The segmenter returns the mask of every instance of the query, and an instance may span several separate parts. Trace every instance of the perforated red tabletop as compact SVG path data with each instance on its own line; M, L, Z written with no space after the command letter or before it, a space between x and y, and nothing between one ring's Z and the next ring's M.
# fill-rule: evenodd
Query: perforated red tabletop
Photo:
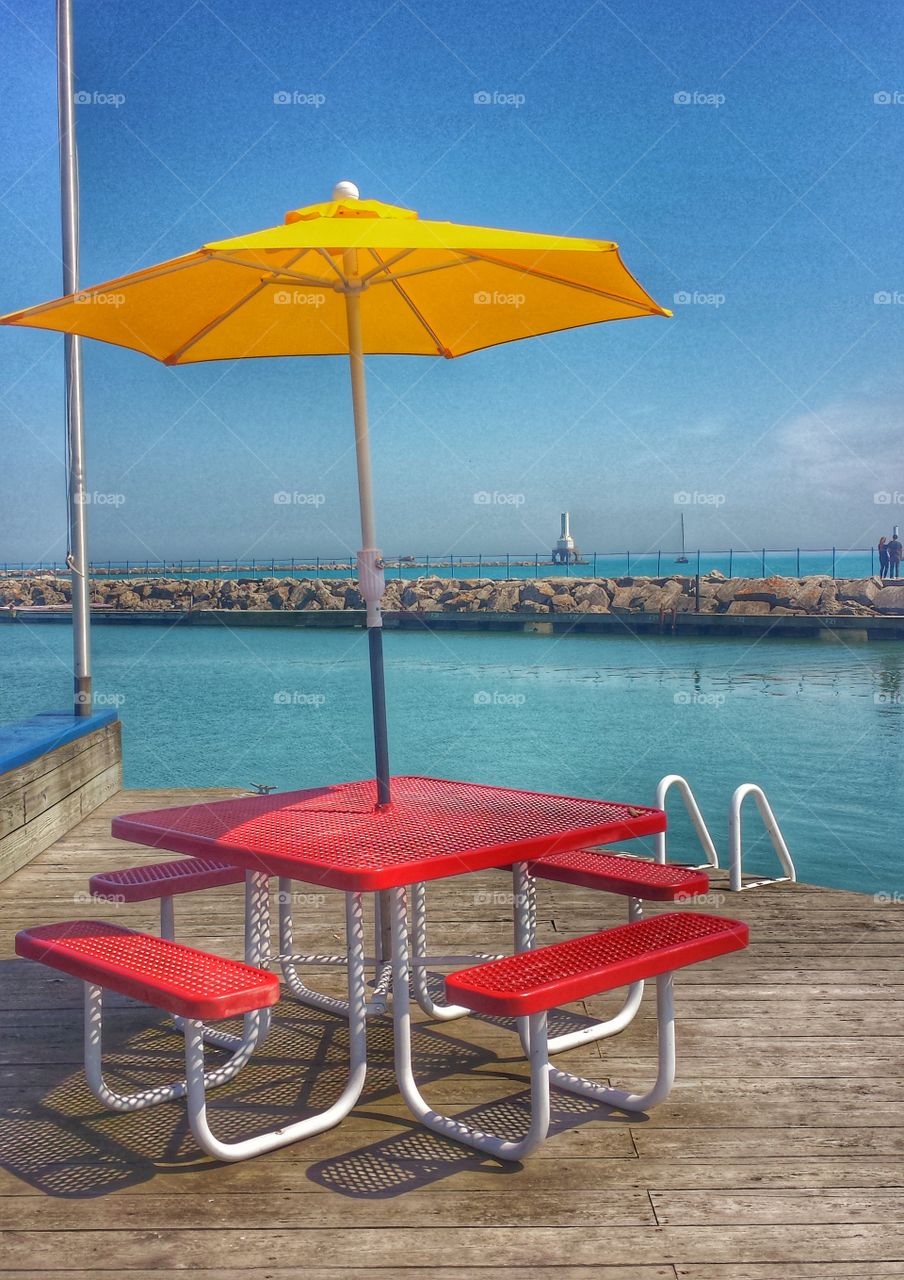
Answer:
M343 890L375 891L420 881L446 877L539 856L664 831L667 819L661 810L594 799L573 798L429 777L403 776L392 779L392 805L383 811L375 808L375 782L367 780L277 794L251 796L203 804L123 815L113 820L112 834L122 840L184 854L221 859L251 869Z

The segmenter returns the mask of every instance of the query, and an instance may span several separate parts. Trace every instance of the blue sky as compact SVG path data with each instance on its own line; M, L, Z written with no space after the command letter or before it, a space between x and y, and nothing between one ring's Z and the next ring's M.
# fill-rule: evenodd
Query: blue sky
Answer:
M531 551L552 545L565 507L586 549L674 547L683 510L691 547L869 545L898 513L875 494L904 500L902 165L904 79L898 58L904 15L898 3L772 2L748 6L651 0L437 4L359 0L339 6L241 0L76 3L76 18L82 201L82 284L93 283L223 237L281 222L286 209L327 198L336 179L352 178L364 194L419 209L423 216L619 240L628 267L676 317L574 331L448 361L377 357L368 368L381 545L387 553ZM341 359L252 361L168 370L132 352L85 344L91 547L95 557L330 555L358 547L347 369ZM0 311L12 310L60 293L52 2L9 0L0 9L0 68L7 91L0 126ZM1 559L59 559L63 555L62 340L38 331L0 331ZM273 502L283 492L322 494L321 504ZM477 492L517 495L518 502L474 503ZM284 105L278 94L317 99Z

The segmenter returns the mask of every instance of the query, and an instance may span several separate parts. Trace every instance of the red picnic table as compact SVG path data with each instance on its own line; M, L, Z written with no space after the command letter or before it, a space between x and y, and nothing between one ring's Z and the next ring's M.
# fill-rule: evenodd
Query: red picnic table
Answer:
M291 953L290 893L280 893L281 961L293 992L308 1003L348 1015L350 1028L349 1079L339 1100L325 1112L239 1144L221 1144L206 1131L207 1149L225 1159L243 1158L324 1129L349 1113L360 1095L366 1073L366 988L362 894L392 891L392 955L387 976L392 980L397 1079L408 1104L422 1122L480 1148L510 1158L520 1145L477 1133L432 1111L420 1096L412 1075L409 996L411 969L406 888L415 886L423 926L423 884L428 881L508 865L525 870L529 859L664 831L667 818L662 810L595 799L561 796L431 777L403 776L392 778L392 804L378 808L374 781L368 780L121 815L112 821L112 835L137 844L235 865L246 870L248 963L261 964L269 935L269 878L334 888L346 894L348 990L347 1003L309 990L298 980L293 963L314 957L294 957ZM424 994L425 956L415 955L415 991ZM453 1016L468 1010L430 1004L430 1011ZM207 1131L204 1115L193 1117L193 1126ZM378 999L369 1011L386 1011Z

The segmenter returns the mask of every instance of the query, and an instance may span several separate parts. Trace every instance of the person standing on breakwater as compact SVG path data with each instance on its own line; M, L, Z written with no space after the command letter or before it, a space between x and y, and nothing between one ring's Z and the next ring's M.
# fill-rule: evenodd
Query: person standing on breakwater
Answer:
M893 579L899 579L899 568L904 548L896 532L888 544L888 549L889 569L888 576Z
M880 571L880 578L884 579L888 577L889 565L889 552L886 538L884 535L880 537L878 544L878 552Z

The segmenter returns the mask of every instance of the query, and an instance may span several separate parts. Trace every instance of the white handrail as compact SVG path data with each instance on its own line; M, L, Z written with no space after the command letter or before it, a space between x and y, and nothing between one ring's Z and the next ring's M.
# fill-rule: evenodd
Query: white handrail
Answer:
M793 861L772 809L762 789L755 784L747 783L736 788L731 799L729 817L729 846L730 890L735 892L763 885L797 880ZM745 885L742 881L741 809L743 801L748 795L753 795L768 835L785 874L781 876L758 880Z
M668 792L673 786L678 788L688 814L692 821L698 838L707 860L698 867L702 868L706 867L719 868L718 854L699 807L687 780L680 775L672 774L662 778L657 786L654 804L657 809L665 809ZM654 855L656 862L663 864L667 862L666 843L666 832L660 832L654 838Z

